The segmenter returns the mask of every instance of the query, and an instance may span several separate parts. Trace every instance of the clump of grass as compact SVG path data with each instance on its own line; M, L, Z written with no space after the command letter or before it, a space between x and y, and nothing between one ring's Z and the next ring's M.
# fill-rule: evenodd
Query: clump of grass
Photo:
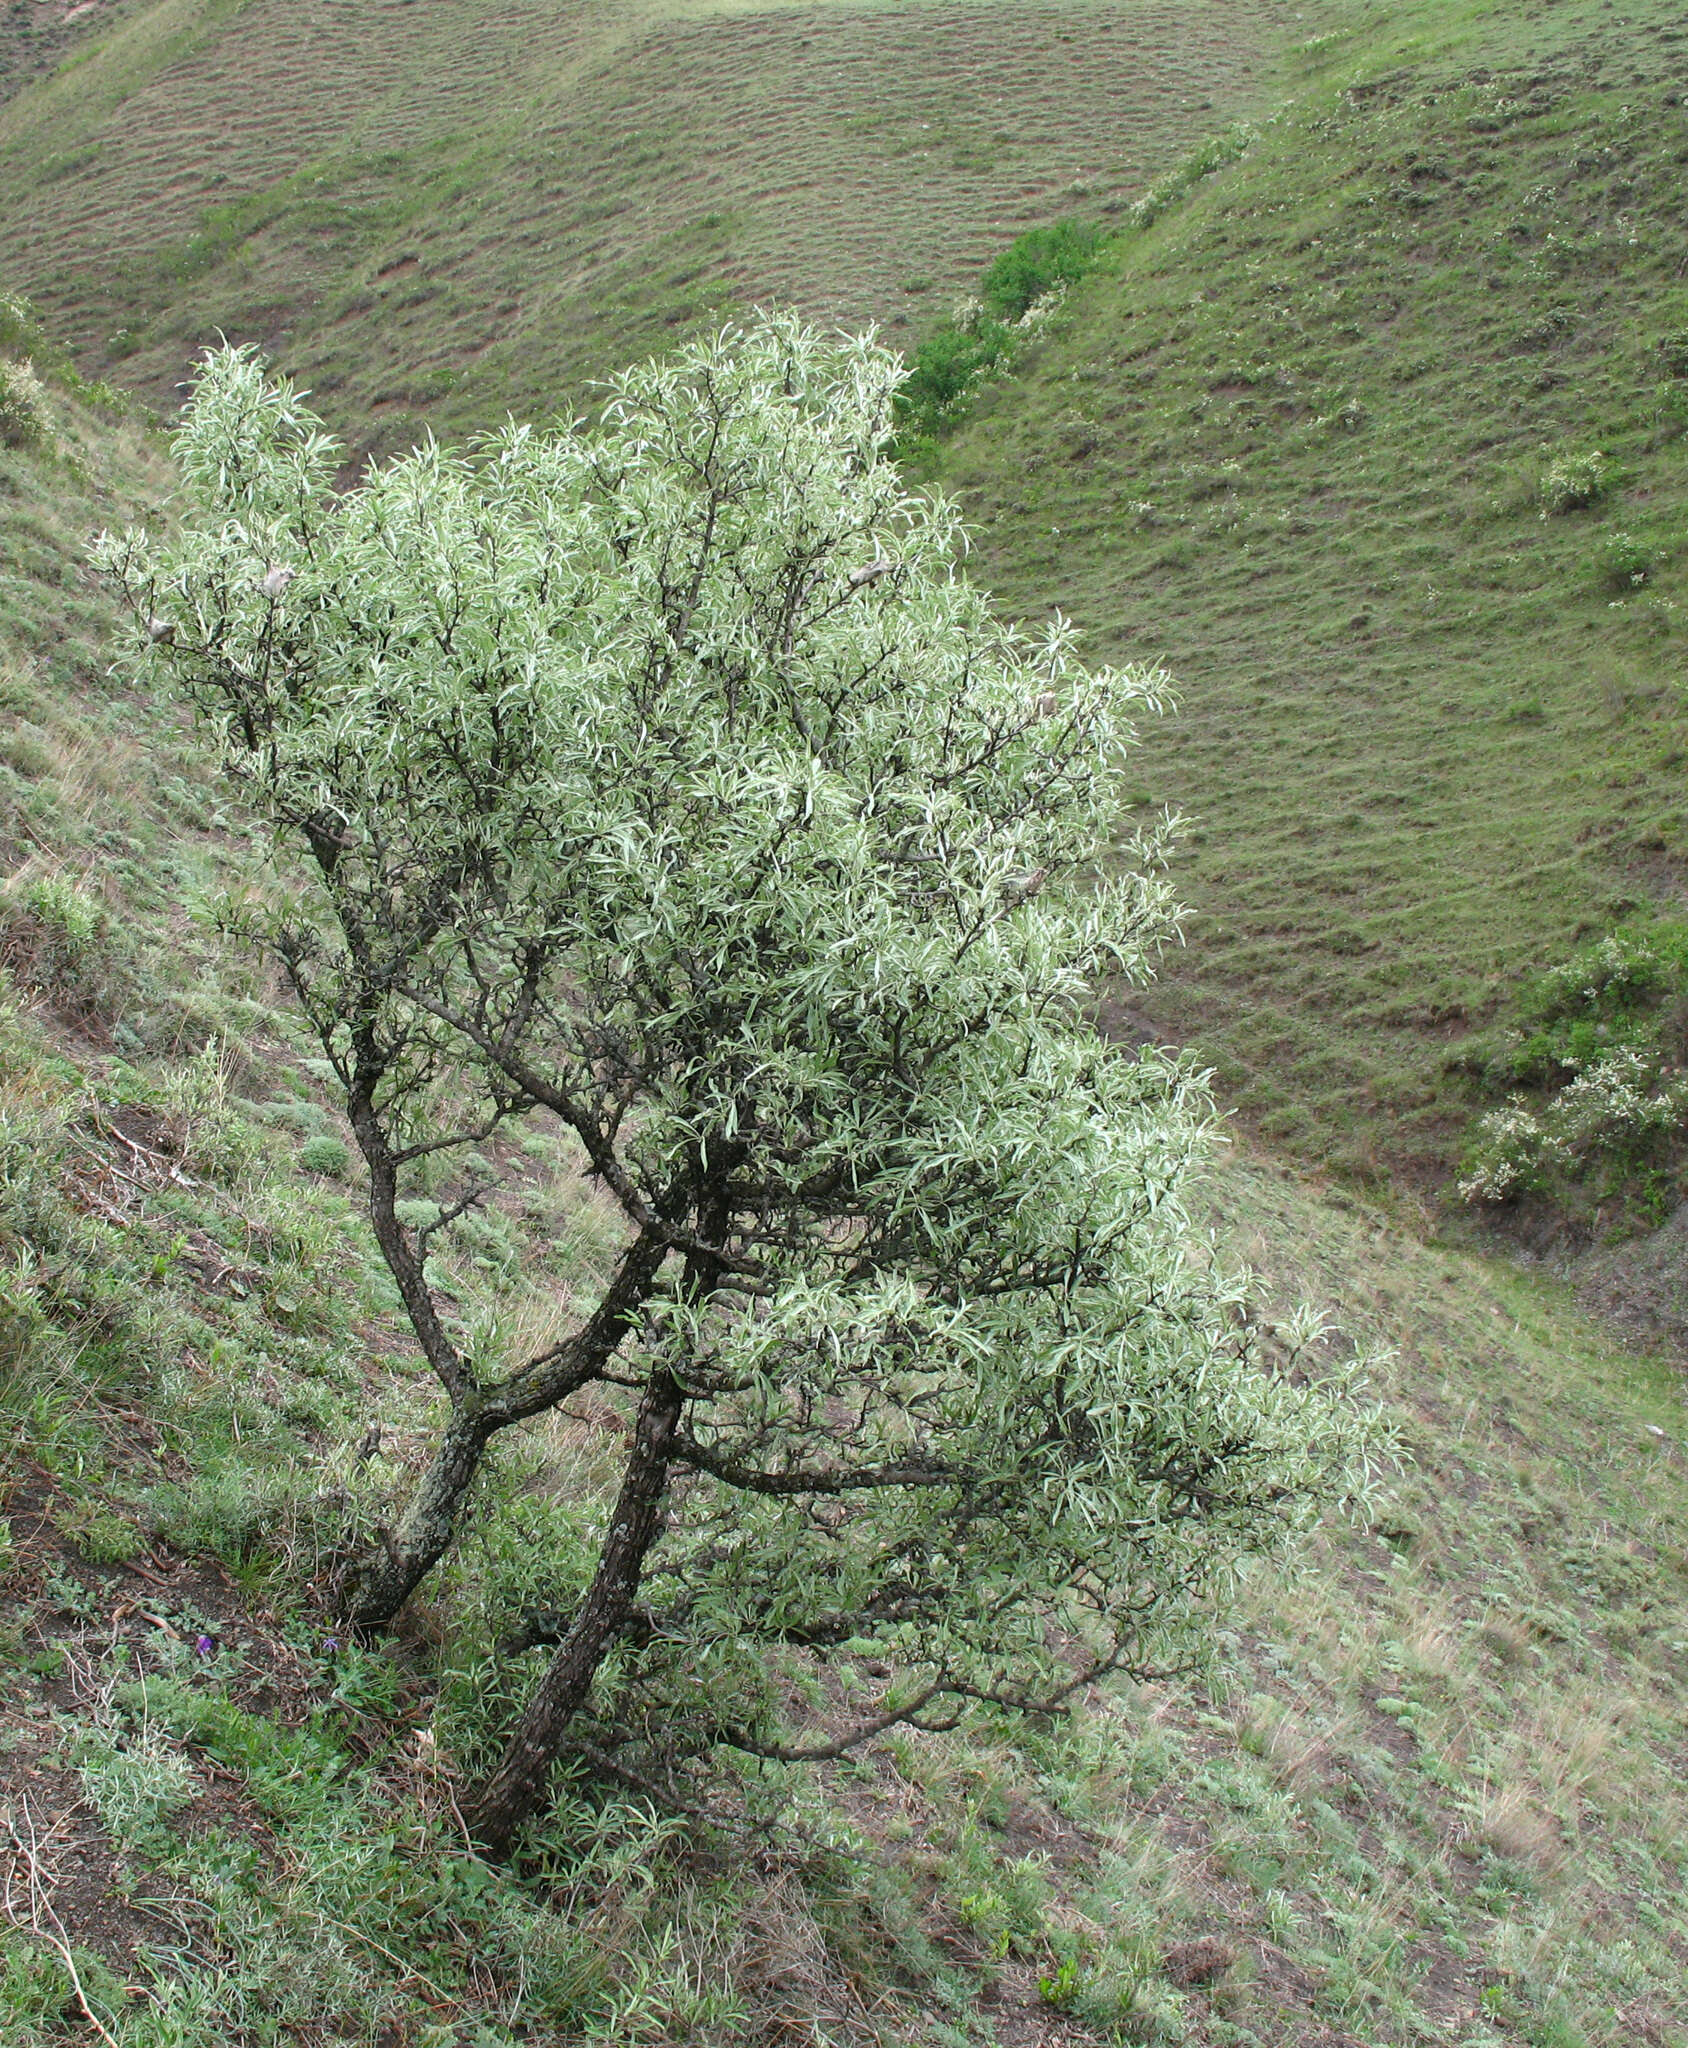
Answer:
M109 1032L133 984L127 953L101 900L66 873L25 865L0 885L0 964L15 982L37 994L62 1016L85 1029Z
M351 1160L348 1148L341 1140L328 1133L319 1133L307 1139L300 1149L299 1162L306 1170L332 1180L345 1180L351 1171Z
M109 1832L124 1844L147 1838L162 1823L190 1804L201 1788L189 1759L155 1726L144 1723L125 1739L107 1725L89 1730L77 1745L83 1793Z
M141 1554L145 1547L141 1533L132 1519L94 1501L84 1501L74 1508L55 1514L54 1523L60 1534L86 1558L96 1563L121 1564Z

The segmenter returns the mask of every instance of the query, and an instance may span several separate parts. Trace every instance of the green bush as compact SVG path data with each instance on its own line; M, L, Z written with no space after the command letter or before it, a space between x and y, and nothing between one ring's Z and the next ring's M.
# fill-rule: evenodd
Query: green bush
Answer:
M189 1761L154 1727L144 1724L129 1741L120 1741L107 1729L88 1730L78 1744L83 1793L110 1833L120 1842L144 1841L160 1824L192 1802L200 1789Z
M31 355L42 338L33 307L28 299L16 293L0 292L0 351Z
M1630 1047L1677 1062L1688 1059L1681 1009L1688 1000L1688 922L1626 923L1525 984L1518 998L1516 1021L1491 1054L1484 1077L1494 1087L1559 1085L1620 1048Z
M262 1123L287 1128L303 1139L334 1135L326 1110L312 1100L288 1098L251 1105L250 1114Z
M350 1154L344 1143L330 1134L322 1133L308 1139L300 1149L299 1162L306 1170L331 1179L344 1180L351 1170Z
M1492 1089L1526 1090L1479 1118L1458 1190L1468 1202L1499 1202L1530 1191L1575 1208L1580 1199L1616 1203L1620 1212L1650 1217L1675 1199L1675 1160L1688 1107L1688 923L1625 925L1528 984L1519 999L1518 1019L1488 1056L1482 1074Z
M1602 579L1612 588L1622 590L1638 587L1645 583L1656 559L1655 551L1650 543L1624 530L1618 530L1607 536L1598 552Z
M1101 228L1068 220L1025 232L999 254L984 274L978 300L965 303L917 347L894 403L902 437L933 436L943 430L983 379L1010 368L1021 346L1035 331L1035 310L1054 304L1056 297L1090 268L1105 241Z
M1004 321L1018 321L1038 300L1077 281L1091 268L1104 241L1100 227L1069 220L1023 233L992 261L982 280L980 294L987 308Z
M919 346L909 363L907 376L894 401L901 430L935 434L989 372L1005 366L1014 354L1015 336L1002 320L981 315L945 323Z

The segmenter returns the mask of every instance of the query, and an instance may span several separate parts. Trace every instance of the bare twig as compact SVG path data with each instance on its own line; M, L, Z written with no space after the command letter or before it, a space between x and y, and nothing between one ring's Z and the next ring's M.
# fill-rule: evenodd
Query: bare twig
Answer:
M50 1880L44 1872L41 1859L41 1840L26 1794L19 1793L18 1808L28 1840L19 1828L18 1820L9 1810L4 1818L13 1853L0 1903L10 1924L47 1942L60 1958L68 1974L75 1999L83 2015L108 2048L118 2048L118 2044L92 2008L85 1991L64 1925L52 1904ZM27 1918L21 1913L15 1883L21 1873L27 1894Z

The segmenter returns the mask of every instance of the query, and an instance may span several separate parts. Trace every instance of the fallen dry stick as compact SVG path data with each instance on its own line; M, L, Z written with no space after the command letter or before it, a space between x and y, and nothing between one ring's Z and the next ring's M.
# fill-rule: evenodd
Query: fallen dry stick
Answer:
M65 1966L77 2004L90 2025L110 2048L119 2047L89 2003L64 1926L52 1904L50 1883L41 1862L41 1840L26 1794L19 1794L18 1809L27 1838L10 1810L2 1817L13 1852L7 1869L0 1908L13 1926L48 1942ZM27 1895L27 1919L20 1910L17 1891L20 1875Z

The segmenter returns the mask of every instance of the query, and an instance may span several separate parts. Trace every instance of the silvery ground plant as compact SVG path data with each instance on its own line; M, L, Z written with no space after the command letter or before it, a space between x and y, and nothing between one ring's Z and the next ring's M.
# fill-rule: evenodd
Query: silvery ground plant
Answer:
M1064 621L1031 635L1002 622L961 568L966 538L953 504L907 490L887 452L899 361L866 338L823 338L784 316L722 333L616 380L596 420L545 433L514 424L463 453L427 445L336 492L341 453L296 392L239 349L208 355L178 436L180 528L105 538L100 558L132 600L156 680L182 691L225 738L229 768L271 834L272 881L252 933L281 963L330 1063L366 1169L373 1229L445 1401L436 1451L403 1517L347 1573L349 1620L366 1630L388 1623L453 1542L466 1492L493 1436L593 1386L625 1411L618 1489L595 1523L588 1576L502 1760L465 1805L481 1843L502 1854L583 1725L617 1741L604 1686L687 1699L693 1743L784 1759L829 1755L896 1722L948 1723L972 1701L1052 1707L1101 1672L1161 1669L1188 1657L1229 1574L1349 1487L1356 1427L1343 1379L1269 1349L1190 1219L1188 1189L1210 1141L1211 1099L1189 1061L1099 1037L1085 1007L1098 976L1141 977L1177 924L1153 839L1116 851L1122 767L1164 684L1143 670L1087 671ZM543 1113L562 1121L619 1209L624 1233L604 1292L537 1354L499 1361L465 1344L431 1273L431 1234L488 1198L499 1130ZM743 1688L744 1666L849 1665L851 1684ZM406 1191L474 1152L479 1160L418 1223Z

